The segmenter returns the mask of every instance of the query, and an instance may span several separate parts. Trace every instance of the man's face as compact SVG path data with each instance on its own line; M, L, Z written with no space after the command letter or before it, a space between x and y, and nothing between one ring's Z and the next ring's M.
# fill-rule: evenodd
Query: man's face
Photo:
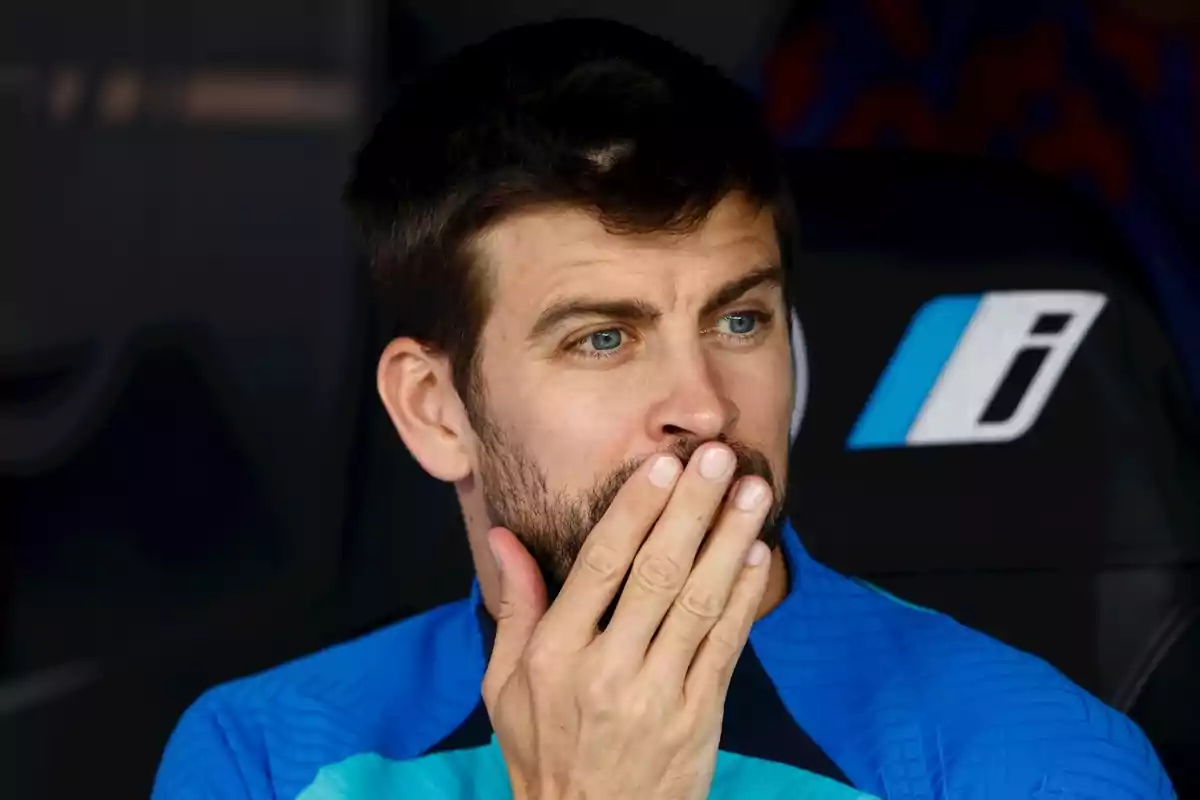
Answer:
M468 401L478 442L476 469L492 523L513 529L541 566L552 596L565 578L583 542L626 479L646 457L672 451L685 461L702 442L716 439L728 443L738 456L740 474L760 474L775 486L776 508L762 537L774 546L786 474L794 383L777 236L771 216L733 194L718 205L703 225L686 234L609 234L594 217L575 209L543 209L514 216L491 228L477 246L490 286L491 312L482 332L474 391Z

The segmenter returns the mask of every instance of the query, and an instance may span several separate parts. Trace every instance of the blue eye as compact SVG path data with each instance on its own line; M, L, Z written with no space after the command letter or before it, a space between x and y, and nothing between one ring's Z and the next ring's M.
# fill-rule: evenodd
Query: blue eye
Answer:
M570 344L569 349L573 354L590 359L604 359L620 357L627 354L631 343L627 332L617 328L599 330L581 337Z
M727 324L727 333L734 335L743 336L753 333L759 321L756 315L751 313L739 313L727 315L721 319L721 323Z
M608 330L598 331L589 335L585 341L593 350L601 352L614 350L622 345L622 333L618 330L610 329Z

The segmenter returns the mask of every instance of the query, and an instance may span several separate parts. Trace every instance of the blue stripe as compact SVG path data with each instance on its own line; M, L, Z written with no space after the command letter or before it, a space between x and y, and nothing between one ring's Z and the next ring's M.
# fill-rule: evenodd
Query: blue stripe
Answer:
M442 752L408 760L394 761L370 752L356 755L342 762L323 767L313 782L295 800L371 800L375 798L419 798L423 800L510 800L512 796L507 770L499 747L494 738L489 745L470 749ZM708 800L738 800L749 797L758 800L788 800L799 796L813 800L879 800L873 796L823 776L781 763L719 751Z
M982 300L983 295L955 295L936 298L921 308L915 316L873 392L847 441L848 449L860 449L902 446L925 401Z

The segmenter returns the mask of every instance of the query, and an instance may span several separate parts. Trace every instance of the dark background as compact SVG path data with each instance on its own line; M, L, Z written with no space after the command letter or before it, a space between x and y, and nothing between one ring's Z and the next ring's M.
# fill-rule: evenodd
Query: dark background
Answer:
M614 17L669 37L745 80L754 82L786 16L808 14L808 4L763 0L703 4L636 0L378 3L330 0L54 1L0 6L0 438L0 768L6 797L145 796L162 746L178 714L205 687L343 639L427 606L463 596L471 578L451 491L424 476L401 447L373 397L373 366L381 339L339 197L350 157L395 84L429 61L510 24L566 14Z

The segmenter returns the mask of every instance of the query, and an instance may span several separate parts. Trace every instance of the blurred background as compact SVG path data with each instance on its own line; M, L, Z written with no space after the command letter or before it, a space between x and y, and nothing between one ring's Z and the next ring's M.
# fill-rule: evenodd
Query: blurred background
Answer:
M1195 566L1200 555L1200 438L1196 423L1200 338L1200 10L1189 0L837 0L746 0L692 4L659 0L289 0L45 1L0 7L0 549L0 769L6 798L145 797L173 721L202 690L464 595L471 571L452 493L419 472L373 398L374 361L383 340L339 196L352 154L395 89L432 60L512 24L567 15L613 17L667 37L712 61L756 92L782 147L794 150L802 233L812 245L800 300L814 373L808 421L793 479L793 513L818 556L1043 656L1145 726L1183 791L1188 752L1200 754ZM1067 384L1036 435L1004 457L927 455L849 455L844 439L912 311L932 293L1085 284L1119 298L1100 342L1085 348L1089 383ZM1012 475L1057 488L1055 497L1013 494ZM864 353L850 346L849 323L879 340ZM891 510L845 510L865 493ZM954 509L939 508L947 492L969 498ZM908 291L915 306L881 308Z

